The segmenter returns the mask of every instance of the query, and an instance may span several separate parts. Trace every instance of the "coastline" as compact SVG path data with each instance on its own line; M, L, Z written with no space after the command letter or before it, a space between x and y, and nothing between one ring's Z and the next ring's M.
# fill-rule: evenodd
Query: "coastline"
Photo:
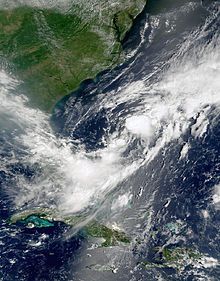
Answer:
M63 14L55 10L35 8L26 6L15 7L11 10L2 10L0 6L0 25L2 29L1 35L3 44L0 48L1 56L1 67L7 66L6 70L15 76L21 82L18 88L18 93L25 94L29 99L29 105L47 112L51 112L58 102L78 89L85 80L93 80L103 72L111 70L124 61L123 41L129 31L132 27L136 17L143 11L146 5L146 0L139 0L131 3L130 0L126 0L127 5L122 12L120 6L110 12L104 23L102 17L98 20L84 20L82 15L75 11L67 14Z

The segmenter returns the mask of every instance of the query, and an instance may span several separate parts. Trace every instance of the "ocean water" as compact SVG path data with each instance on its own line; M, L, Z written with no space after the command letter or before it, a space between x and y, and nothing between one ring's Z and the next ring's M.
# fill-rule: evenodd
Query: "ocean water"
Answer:
M93 80L85 80L76 92L58 102L52 115L28 107L26 97L16 94L16 88L21 82L2 68L0 74L0 126L1 130L0 141L1 231L1 254L0 280L124 280L219 280L219 237L219 142L220 66L219 37L220 13L218 1L196 1L150 1L143 13L138 17L124 44L127 61L113 70L101 73ZM85 215L85 224L94 218L108 226L125 231L133 241L130 245L105 248L97 247L96 241L88 241L77 234L82 225L71 228L58 221L55 227L46 229L29 229L7 223L11 215L22 210L30 210L37 207L45 207L57 210L62 216ZM193 248L203 256L198 262L185 262L180 268L166 267L145 268L142 263L160 264L161 248L174 247Z

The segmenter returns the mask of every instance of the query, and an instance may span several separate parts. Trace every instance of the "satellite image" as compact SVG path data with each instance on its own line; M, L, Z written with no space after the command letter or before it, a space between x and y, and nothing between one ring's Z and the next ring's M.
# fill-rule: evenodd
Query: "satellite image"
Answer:
M220 0L0 0L0 263L0 281L220 281Z

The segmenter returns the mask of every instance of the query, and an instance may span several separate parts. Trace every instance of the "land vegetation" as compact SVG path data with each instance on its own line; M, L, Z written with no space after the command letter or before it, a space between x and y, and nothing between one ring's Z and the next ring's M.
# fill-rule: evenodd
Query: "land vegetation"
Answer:
M94 78L101 70L112 68L124 60L122 45L123 39L131 27L135 17L143 10L146 0L103 1L90 0L86 2L78 4L74 1L70 6L66 7L44 5L41 7L38 2L31 1L29 6L24 0L21 5L2 6L0 2L0 59L1 67L17 78L20 82L18 92L28 96L30 105L49 112L60 98L78 88L82 81L89 78Z

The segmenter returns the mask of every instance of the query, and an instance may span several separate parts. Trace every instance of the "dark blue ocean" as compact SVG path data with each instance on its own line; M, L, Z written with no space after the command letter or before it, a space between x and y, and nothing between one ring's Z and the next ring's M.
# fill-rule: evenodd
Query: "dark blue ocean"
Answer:
M132 28L124 40L125 62L114 69L102 72L94 79L85 80L76 91L59 101L50 115L28 107L24 96L16 94L17 80L4 71L0 72L0 130L0 261L0 281L98 281L151 281L158 280L181 281L220 280L220 91L220 1L175 1L149 0L144 10L135 20ZM107 226L125 232L131 239L131 244L100 248L99 241L82 235L80 224L74 229L60 220L55 222L53 227L29 228L22 224L11 224L9 220L15 213L36 208L48 208L59 213L61 217L79 215L86 217L83 225L94 219ZM199 257L181 256L178 264L168 266L163 257L164 249L189 249Z

